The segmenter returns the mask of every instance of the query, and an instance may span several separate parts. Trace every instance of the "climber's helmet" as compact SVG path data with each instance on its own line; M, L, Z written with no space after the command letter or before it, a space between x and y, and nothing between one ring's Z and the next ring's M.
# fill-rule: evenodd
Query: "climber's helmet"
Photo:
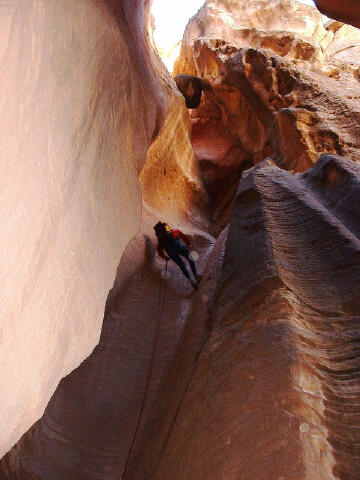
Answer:
M167 234L171 232L171 229L169 225L165 222L160 221L154 226L155 234L156 234L158 238L160 238Z

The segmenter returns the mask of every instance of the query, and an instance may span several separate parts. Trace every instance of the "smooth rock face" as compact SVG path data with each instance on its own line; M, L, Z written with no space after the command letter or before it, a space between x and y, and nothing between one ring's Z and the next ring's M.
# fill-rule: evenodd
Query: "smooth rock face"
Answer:
M166 104L163 85L155 78L156 65L144 33L144 2L28 0L0 2L0 54L2 70L0 84L2 94L0 102L1 188L1 246L0 261L1 281L0 418L0 453L4 454L40 416L61 378L80 364L98 342L106 297L112 284L120 257L129 239L138 231L141 217L141 196L137 175L143 165L149 144L160 127Z
M61 381L43 416L0 462L0 477L9 480L240 480L359 480L359 352L360 304L356 287L360 272L360 227L358 217L360 182L359 151L359 93L355 67L333 56L341 53L337 46L357 32L335 21L324 28L317 10L287 1L250 2L210 0L188 26L177 73L196 76L202 87L201 103L188 116L182 96L164 72L155 71L165 79L167 108L164 126L153 131L154 137L140 175L143 198L141 231L130 241L121 259L114 286L108 298L100 343L81 366ZM190 234L194 251L201 256L197 264L203 276L199 289L194 293L176 266L169 261L168 270L155 252L153 225L160 218Z
M192 303L192 289L175 264L169 263L165 281L165 262L156 255L153 225L161 218L175 227L181 222L181 229L191 236L193 247L202 258L198 265L204 264L214 239L200 228L207 228L207 198L204 192L189 137L190 119L181 95L173 82L168 94L168 109L165 124L149 150L146 163L140 175L143 197L142 221L140 231L129 243L121 259L115 283L108 299L100 342L91 355L73 372L62 380L45 411L44 415L3 460L0 471L9 479L23 476L28 479L79 480L121 478L126 469L133 450L132 444L143 432L143 424L149 421L158 389L165 387L167 376L185 320Z
M359 314L358 293L351 287L360 273L359 225L355 211L359 195L360 167L343 158L324 155L310 171L293 175L266 161L248 172L240 182L227 234L218 239L216 250L225 250L219 273L207 271L197 296L207 292L208 282L215 274L217 281L215 297L202 342L194 340L204 324L206 316L200 304L187 323L188 335L184 334L161 406L163 421L152 426L155 431L134 461L132 474L126 478L217 479L223 478L264 479L290 478L295 479L356 479L359 471L356 446L359 441L357 414L359 403L358 345ZM170 394L175 389L178 396Z

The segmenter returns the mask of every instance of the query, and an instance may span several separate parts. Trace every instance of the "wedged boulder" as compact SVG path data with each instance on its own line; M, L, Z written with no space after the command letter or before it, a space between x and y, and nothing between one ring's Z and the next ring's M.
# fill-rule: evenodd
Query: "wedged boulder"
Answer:
M200 103L202 91L201 79L194 76L178 74L175 78L176 83L178 88L184 96L187 108L193 109L198 107Z

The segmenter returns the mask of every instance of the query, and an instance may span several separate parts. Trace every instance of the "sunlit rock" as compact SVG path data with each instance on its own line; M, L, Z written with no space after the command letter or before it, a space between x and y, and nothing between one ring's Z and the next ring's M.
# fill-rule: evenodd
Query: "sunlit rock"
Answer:
M358 30L349 26L340 26L336 29L325 24L321 15L316 8L291 0L263 0L250 4L245 2L214 0L208 0L196 16L191 19L185 33L180 56L175 64L174 70L175 74L184 73L196 75L196 68L194 64L197 60L193 48L194 43L200 38L217 39L238 48L247 47L270 50L277 55L291 59L300 66L309 69L326 76L333 76L335 69L338 75L343 71L348 72L348 63L359 63ZM332 63L332 68L328 67Z
M166 119L148 151L146 161L139 177L142 191L142 220L139 233L129 242L122 256L113 288L108 298L100 342L89 357L73 372L61 381L42 417L2 461L0 470L8 479L15 478L20 472L29 479L74 480L100 479L104 468L111 476L120 478L126 469L134 438L143 435L142 425L150 419L157 388L165 382L191 301L192 290L173 262L165 272L165 262L156 255L153 225L161 218L174 227L179 227L191 237L193 251L202 258L198 265L204 264L213 240L206 232L208 228L208 202L190 140L191 121L184 100L173 81L168 79Z
M148 146L161 127L166 105L164 86L157 78L155 58L144 35L144 4L140 1L131 4L112 1L91 2L87 1L1 1L0 9L1 35L0 50L2 71L0 108L1 182L1 288L0 453L4 454L40 416L61 378L78 366L98 342L106 297L113 282L118 262L129 239L138 231L141 218L141 194L137 176L144 163ZM131 23L132 37L127 34Z
M217 278L217 286L210 313L199 301L194 308L185 330L159 409L163 414L161 421L153 422L151 432L132 464L132 475L124 478L182 479L252 478L327 479L356 478L359 466L356 454L359 438L357 412L359 407L358 348L359 309L358 294L352 287L360 272L359 227L354 209L359 195L360 170L358 165L343 158L323 155L312 169L305 173L292 174L266 161L246 173L239 184L228 229L218 240L207 268L199 294L211 289L212 278Z
M339 60L346 64L348 63L353 64L359 69L360 59L360 30L349 25L342 24L334 33L334 37L326 51L331 57ZM332 23L331 22L328 28L331 28Z
M196 16L191 19L185 32L181 55L175 65L174 71L178 73L193 70L189 73L196 75L196 70L192 69L193 57L191 50L192 43L201 37L220 39L238 48L245 46L252 46L256 48L268 48L283 56L287 55L294 58L302 58L306 60L321 54L321 44L331 35L324 27L322 17L318 10L313 7L295 1L265 0L249 3L250 2L232 0L225 2L221 0L208 0Z

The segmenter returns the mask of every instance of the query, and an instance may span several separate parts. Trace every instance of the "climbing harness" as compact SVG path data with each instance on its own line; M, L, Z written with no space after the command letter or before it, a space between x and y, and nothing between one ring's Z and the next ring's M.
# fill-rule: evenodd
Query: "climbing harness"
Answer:
M145 408L147 395L149 389L154 363L160 329L161 327L163 314L166 295L166 283L168 260L166 262L163 285L160 296L160 303L159 316L157 328L154 340L154 343L147 376L142 404L134 434L125 465L122 476L123 480L126 480L126 474L128 469L129 463L135 444Z

